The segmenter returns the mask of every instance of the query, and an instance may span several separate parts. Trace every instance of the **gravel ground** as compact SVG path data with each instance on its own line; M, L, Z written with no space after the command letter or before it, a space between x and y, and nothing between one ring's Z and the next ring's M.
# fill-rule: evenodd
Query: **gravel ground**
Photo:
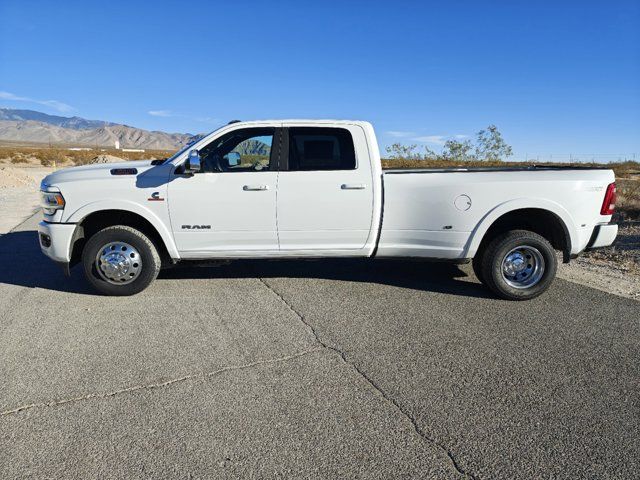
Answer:
M620 225L618 236L614 245L610 247L585 253L585 257L595 262L601 262L603 265L612 266L625 272L636 276L640 274L640 222L632 223Z
M613 246L585 253L570 263L560 265L558 277L629 298L640 300L640 223L620 225L619 234Z

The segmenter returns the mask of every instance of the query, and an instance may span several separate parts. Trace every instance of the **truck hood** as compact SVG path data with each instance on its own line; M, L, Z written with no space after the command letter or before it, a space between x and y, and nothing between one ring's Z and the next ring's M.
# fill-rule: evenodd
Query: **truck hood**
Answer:
M110 170L117 169L137 169L137 175L152 168L152 160L142 160L140 161L129 161L114 163L107 163L93 164L62 169L54 172L47 176L42 180L41 187L45 185L50 186L55 186L62 183L99 179L103 180L108 178L117 179L123 177L119 175L112 175ZM130 177L136 175L126 175Z

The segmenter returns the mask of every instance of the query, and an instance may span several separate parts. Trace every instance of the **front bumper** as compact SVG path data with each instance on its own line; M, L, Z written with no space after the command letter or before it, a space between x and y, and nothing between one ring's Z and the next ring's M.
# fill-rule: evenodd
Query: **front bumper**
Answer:
M58 264L68 265L71 259L71 249L73 236L77 226L76 224L50 223L43 221L38 224L38 237L42 252Z
M618 225L614 223L597 225L596 225L587 245L586 249L589 250L597 248L606 247L612 245L614 242L618 232Z

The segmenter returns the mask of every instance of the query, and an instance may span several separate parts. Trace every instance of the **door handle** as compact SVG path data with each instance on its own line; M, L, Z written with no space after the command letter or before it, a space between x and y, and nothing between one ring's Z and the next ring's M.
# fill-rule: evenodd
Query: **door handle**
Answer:
M244 185L243 188L244 191L265 191L269 189L270 188L266 185Z
M342 184L341 187L342 190L361 190L366 188L366 185L364 184Z

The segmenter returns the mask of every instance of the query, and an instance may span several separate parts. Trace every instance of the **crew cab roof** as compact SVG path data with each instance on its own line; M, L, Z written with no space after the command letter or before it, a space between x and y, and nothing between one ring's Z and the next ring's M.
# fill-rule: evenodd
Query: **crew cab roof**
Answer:
M301 124L324 125L370 125L370 122L358 120L320 119L267 119L263 120L235 121L231 125L238 126L246 126L270 124L278 125L279 124Z

